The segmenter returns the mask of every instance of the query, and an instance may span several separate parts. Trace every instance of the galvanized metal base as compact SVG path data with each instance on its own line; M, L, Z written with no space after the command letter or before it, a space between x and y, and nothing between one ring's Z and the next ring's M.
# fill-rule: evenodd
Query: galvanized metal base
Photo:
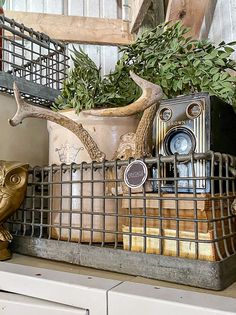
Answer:
M203 288L215 290L222 290L232 284L236 279L236 254L224 260L217 262L210 262L172 257L150 254L131 252L122 250L98 247L68 242L35 238L19 236L15 236L11 245L12 251L23 254L33 256L76 264L83 266L140 276Z
M1 91L4 90L9 93L13 90L13 82L16 82L19 89L24 96L28 96L33 103L35 99L39 101L35 102L39 105L49 106L53 103L55 99L60 93L60 91L49 87L38 84L34 82L29 81L23 78L20 78L4 72L0 70L0 87Z

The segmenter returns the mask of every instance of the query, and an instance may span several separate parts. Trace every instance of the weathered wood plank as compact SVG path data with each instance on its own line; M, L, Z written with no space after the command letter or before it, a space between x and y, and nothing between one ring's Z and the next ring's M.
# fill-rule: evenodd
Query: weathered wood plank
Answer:
M151 1L152 0L132 0L131 3L131 22L130 27L131 33L133 33L137 31L141 25L147 12L149 7L150 7Z
M197 0L199 1L193 0L169 0L169 3L167 9L166 17L166 21L174 20L182 20L183 24L186 26L191 28L191 32L187 34L190 35L195 38L198 38L199 36L203 20L206 10L206 8L208 8L210 0Z
M206 7L205 14L204 22L203 23L200 34L200 38L203 39L207 39L211 28L214 16L216 6L217 2L217 0L211 0Z
M36 13L5 11L7 17L14 19L18 22L22 23L28 27L32 27L34 30L45 33L52 38L58 40L68 42L76 42L92 44L117 45L129 44L132 40L132 36L129 32L129 23L118 19L112 19L72 16L67 16L52 14Z

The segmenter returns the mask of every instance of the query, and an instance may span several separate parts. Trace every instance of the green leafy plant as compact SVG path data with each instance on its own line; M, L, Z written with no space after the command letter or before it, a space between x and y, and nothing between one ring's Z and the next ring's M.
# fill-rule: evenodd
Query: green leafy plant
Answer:
M172 25L165 23L160 25L150 32L145 33L132 44L121 48L122 56L117 63L114 71L102 79L100 71L87 55L81 51L74 51L74 57L75 67L70 73L68 78L65 82L61 95L56 101L54 108L58 109L67 108L74 108L79 112L82 108L122 106L129 103L140 97L140 90L131 79L129 76L130 69L142 77L152 82L160 85L163 89L166 98L172 98L179 95L188 94L196 92L207 92L212 95L215 95L235 106L236 94L236 77L231 76L228 71L230 69L236 71L236 62L229 58L234 51L232 47L236 42L226 43L222 42L217 46L207 40L195 40L190 37L185 37L189 30L179 22Z
M75 48L74 50L72 58L74 62L74 68L70 72L67 80L65 80L63 84L63 88L60 96L56 100L53 108L58 109L63 109L74 108L78 112L83 109L87 109L95 107L95 99L98 93L99 87L101 83L101 77L100 70L90 58L80 49L78 52Z

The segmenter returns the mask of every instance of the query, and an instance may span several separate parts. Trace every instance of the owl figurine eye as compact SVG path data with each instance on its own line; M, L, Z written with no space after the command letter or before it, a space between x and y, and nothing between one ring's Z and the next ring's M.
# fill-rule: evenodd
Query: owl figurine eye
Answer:
M24 185L26 179L25 175L25 171L24 168L20 167L14 169L9 171L6 175L5 180L5 186L10 188L13 189L18 189L22 186Z
M19 184L21 181L21 177L19 176L20 175L14 174L10 176L10 182L13 184Z

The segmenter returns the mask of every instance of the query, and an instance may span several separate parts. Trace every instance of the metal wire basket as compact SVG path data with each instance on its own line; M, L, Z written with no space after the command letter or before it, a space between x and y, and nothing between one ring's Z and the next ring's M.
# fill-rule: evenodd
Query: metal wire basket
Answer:
M10 229L14 235L13 249L21 253L70 262L92 267L104 269L213 289L223 289L236 279L236 181L232 171L236 166L236 158L229 155L210 152L202 154L161 156L144 159L150 176L140 189L131 189L125 186L123 179L124 169L131 161L108 161L101 163L58 165L43 167L35 167L30 171L27 195L24 204L9 222ZM178 167L183 164L191 169L190 175L180 173ZM202 188L207 186L206 193L198 193L199 180ZM196 168L204 166L205 171L200 175ZM183 187L189 186L187 192L183 192ZM167 183L171 189L166 190Z
M67 62L69 58L66 55L66 46L62 43L51 39L45 34L37 32L30 28L18 23L14 20L10 19L3 15L0 15L0 91L12 94L13 81L16 81L23 95L32 102L41 105L51 105L55 98L59 95L62 84L67 75L66 72L68 66Z

